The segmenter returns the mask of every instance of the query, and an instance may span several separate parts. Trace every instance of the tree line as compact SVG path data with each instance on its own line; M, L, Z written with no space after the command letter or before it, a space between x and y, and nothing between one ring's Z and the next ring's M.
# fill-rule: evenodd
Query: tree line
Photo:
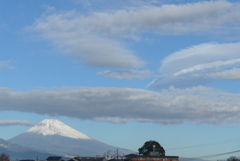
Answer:
M10 161L10 159L9 155L8 155L4 153L3 152L0 156L0 161Z

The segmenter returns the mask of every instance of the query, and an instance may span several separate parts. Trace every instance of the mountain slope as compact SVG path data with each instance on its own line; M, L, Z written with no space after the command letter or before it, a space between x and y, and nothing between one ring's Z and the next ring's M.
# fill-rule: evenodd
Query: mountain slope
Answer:
M47 119L41 122L37 125L31 128L25 132L9 140L9 141L25 146L32 147L52 153L64 156L66 155L77 156L77 155L84 156L92 156L99 155L101 156L109 150L114 151L119 150L119 153L124 153L126 154L134 152L132 151L112 146L106 144L93 139L82 133L68 126L57 120Z
M0 139L0 154L3 153L5 153L9 155L12 160L15 159L33 159L35 160L38 156L38 159L45 160L48 156L52 155L54 154L52 154L37 150L33 148L25 147L9 142L2 139Z

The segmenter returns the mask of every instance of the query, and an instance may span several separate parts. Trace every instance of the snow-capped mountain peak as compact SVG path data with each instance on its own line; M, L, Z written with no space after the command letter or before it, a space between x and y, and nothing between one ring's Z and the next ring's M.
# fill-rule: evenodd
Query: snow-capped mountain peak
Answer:
M84 134L70 127L58 120L54 119L45 119L38 124L26 131L28 133L34 133L41 134L45 136L50 135L60 135L62 136L71 138L76 139L85 139L89 140L93 139Z

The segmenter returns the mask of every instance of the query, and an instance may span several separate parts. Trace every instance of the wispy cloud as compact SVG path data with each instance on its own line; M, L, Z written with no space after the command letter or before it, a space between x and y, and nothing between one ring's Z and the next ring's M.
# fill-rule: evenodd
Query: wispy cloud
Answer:
M16 125L29 126L33 126L36 124L28 121L16 120L1 120L0 122L0 126L11 126Z
M143 79L153 77L153 72L149 70L145 70L139 71L141 70L124 69L121 69L113 71L108 70L103 72L98 72L98 75L102 75L106 77L112 77L118 79L134 79L132 78Z
M75 12L65 12L63 13L55 14L47 16L45 15L41 18L37 20L31 28L36 31L43 33L43 38L51 41L55 45L60 48L64 50L64 52L72 56L79 57L81 62L91 66L104 67L115 67L138 68L144 66L145 62L141 60L136 56L121 43L115 40L108 37L104 36L99 32L95 32L92 28L92 26L88 23L84 17L79 15Z
M8 61L0 61L0 71L3 70L14 69L14 67L10 65L9 65L11 61L10 60Z
M226 123L239 123L240 106L239 94L235 94L225 93L202 87L198 87L190 89L185 89L183 90L172 88L162 91L161 93L138 89L120 88L108 88L104 87L100 88L76 87L67 87L59 89L48 89L47 91L37 90L25 92L15 92L6 88L0 88L0 111L12 111L31 112L39 114L45 114L53 116L64 116L76 118L83 120L106 121L116 123L122 123L134 121L145 122L153 122L163 124L180 124L185 122L217 124Z
M173 53L164 59L159 70L163 74L157 78L148 85L151 88L167 88L171 85L178 88L182 88L189 87L206 84L216 79L233 80L239 80L239 74L240 60L239 58L240 42L235 43L224 43L226 44L210 43L202 44L190 47Z
M218 34L222 34L226 31L225 28L228 27L228 32L233 33L238 33L240 21L240 3L233 3L226 1L218 0L220 1L205 1L176 5L163 5L159 6L147 5L143 3L137 7L130 7L127 9L119 9L95 12L84 15L74 11L60 12L47 10L29 29L39 32L43 39L50 41L54 45L61 49L68 55L79 57L81 62L91 66L104 67L136 68L143 67L145 62L138 57L137 54L132 51L124 44L122 40L126 39L141 40L142 33L175 34L196 33L203 32L201 33L218 32Z

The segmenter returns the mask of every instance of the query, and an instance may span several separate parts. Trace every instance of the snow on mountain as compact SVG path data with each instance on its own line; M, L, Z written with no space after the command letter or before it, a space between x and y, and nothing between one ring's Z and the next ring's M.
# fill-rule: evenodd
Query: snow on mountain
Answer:
M66 125L60 121L50 119L46 119L41 122L28 130L26 132L22 133L17 136L13 138L9 139L9 141L27 147L35 148L41 150L54 154L64 156L68 155L75 156L79 155L82 156L91 156L102 155L109 150L113 152L118 149L119 154L126 154L133 153L133 151L109 145L101 142L89 137L86 135ZM111 133L108 134L111 135Z
M34 133L41 134L45 136L50 135L58 135L75 139L86 139L89 140L93 139L84 134L70 127L58 120L54 119L46 119L44 120L38 124L26 131L28 133Z

